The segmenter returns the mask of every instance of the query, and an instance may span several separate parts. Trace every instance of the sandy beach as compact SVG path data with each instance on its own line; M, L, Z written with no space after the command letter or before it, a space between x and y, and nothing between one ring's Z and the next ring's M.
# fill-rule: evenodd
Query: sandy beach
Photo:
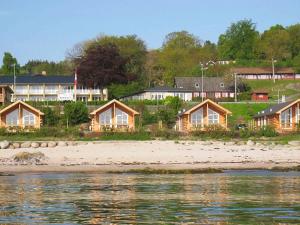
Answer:
M0 149L0 171L4 172L53 171L79 171L97 171L118 170L149 167L154 168L180 169L191 168L211 168L234 169L268 169L277 166L288 167L300 165L300 146L280 145L264 145L260 143L251 145L243 144L242 145L231 142L189 141L119 141L111 141L109 142L81 142L74 146L57 146L53 148L36 148ZM38 165L14 162L13 157L20 152L41 152L45 155L45 159Z

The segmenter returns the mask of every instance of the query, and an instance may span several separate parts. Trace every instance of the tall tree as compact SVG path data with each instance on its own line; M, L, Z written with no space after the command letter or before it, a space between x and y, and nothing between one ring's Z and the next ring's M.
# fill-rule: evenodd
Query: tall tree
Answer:
M293 58L297 56L300 56L300 23L293 25L287 27L288 34L289 32L290 44L289 46L291 54Z
M218 48L221 59L234 60L247 60L255 58L255 50L257 42L259 38L259 34L256 30L255 24L250 20L242 20L232 24L226 31L225 34L220 35L218 42Z
M3 58L3 63L1 69L1 74L6 75L13 75L15 69L16 74L19 74L20 70L20 65L18 63L16 58L12 56L12 54L8 52L5 52Z
M290 48L289 50L290 44L290 39L288 31L282 26L280 25L275 25L277 26L272 26L269 30L263 31L265 32L261 35L260 48L262 50L263 56L267 59L275 58L278 60L286 59L290 57L291 57Z
M54 62L50 62L46 60L30 60L21 68L27 72L25 73L34 74L39 74L46 70L48 76L49 75L67 75L72 74L74 70L74 66L70 60L66 60L58 62L59 63Z
M127 59L121 56L118 49L115 45L111 44L105 45L96 45L89 48L84 56L77 60L78 83L90 87L94 87L96 86L101 87L105 87L113 83L126 83L131 80L134 80L134 76L126 72L126 67Z
M173 84L173 80L174 76L182 76L186 75L191 74L192 69L197 65L198 65L201 58L200 56L201 48L201 42L199 38L191 34L186 31L179 32L174 32L167 35L164 42L160 52L158 62L159 66L163 71L163 81L169 84Z

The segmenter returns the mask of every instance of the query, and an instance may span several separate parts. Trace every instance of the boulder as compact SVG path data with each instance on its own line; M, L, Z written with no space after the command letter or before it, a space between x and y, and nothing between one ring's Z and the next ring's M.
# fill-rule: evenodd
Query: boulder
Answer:
M38 142L32 142L31 145L32 146L30 147L37 148L40 146Z
M9 147L10 143L6 140L2 141L0 143L0 149L5 149Z
M48 147L48 143L46 142L42 142L40 145L40 147Z
M246 144L249 146L254 146L255 144L256 143L251 140L248 140Z
M77 143L73 141L70 141L66 143L68 144L66 145L71 146L76 146L77 144Z
M58 144L55 143L57 142L51 141L49 142L48 143L48 147L54 147Z
M15 142L11 144L15 147L13 148L20 148L20 143Z
M63 141L59 141L57 145L58 146L62 147L67 146L67 143Z
M300 147L300 141L289 141L288 144L292 146L295 146Z
M8 148L9 149L15 149L15 148L11 143Z
M21 143L21 148L27 148L31 147L31 142L25 142Z

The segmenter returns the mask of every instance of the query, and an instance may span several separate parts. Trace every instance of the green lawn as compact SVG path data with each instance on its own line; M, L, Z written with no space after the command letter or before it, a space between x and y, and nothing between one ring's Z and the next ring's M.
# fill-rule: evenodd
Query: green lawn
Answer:
M278 90L280 95L284 95L287 97L293 95L300 97L300 80L276 80L275 83L271 80L245 80L246 83L249 84L252 90L262 89L267 91L269 92L269 96L271 100L277 100L278 98Z
M232 112L232 114L228 119L229 125L234 125L238 123L246 123L252 119L252 117L260 111L263 110L271 105L270 103L222 103L220 102L221 105Z

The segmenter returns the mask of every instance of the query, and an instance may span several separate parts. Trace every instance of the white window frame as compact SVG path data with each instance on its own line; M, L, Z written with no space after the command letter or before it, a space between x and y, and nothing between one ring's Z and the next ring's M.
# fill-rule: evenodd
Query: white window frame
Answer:
M128 126L129 122L128 124L129 117L127 113L117 108L116 109L116 116L115 114L116 120L116 125L119 126Z
M100 126L110 126L111 128L112 124L112 109L110 108L104 111L99 114L99 122Z
M208 124L219 124L219 113L218 113L215 111L209 108L208 111Z
M192 113L191 114L191 123L193 127L203 127L203 109L202 107L198 109Z
M35 124L35 117L34 113L31 112L25 109L23 109L23 117L22 119L24 128L25 127L30 126L34 126Z
M6 125L8 126L12 126L14 127L19 125L19 109L16 109L12 111L6 115Z
M280 116L281 126L283 128L291 128L292 126L292 108L289 108L285 110L286 111L281 112Z

